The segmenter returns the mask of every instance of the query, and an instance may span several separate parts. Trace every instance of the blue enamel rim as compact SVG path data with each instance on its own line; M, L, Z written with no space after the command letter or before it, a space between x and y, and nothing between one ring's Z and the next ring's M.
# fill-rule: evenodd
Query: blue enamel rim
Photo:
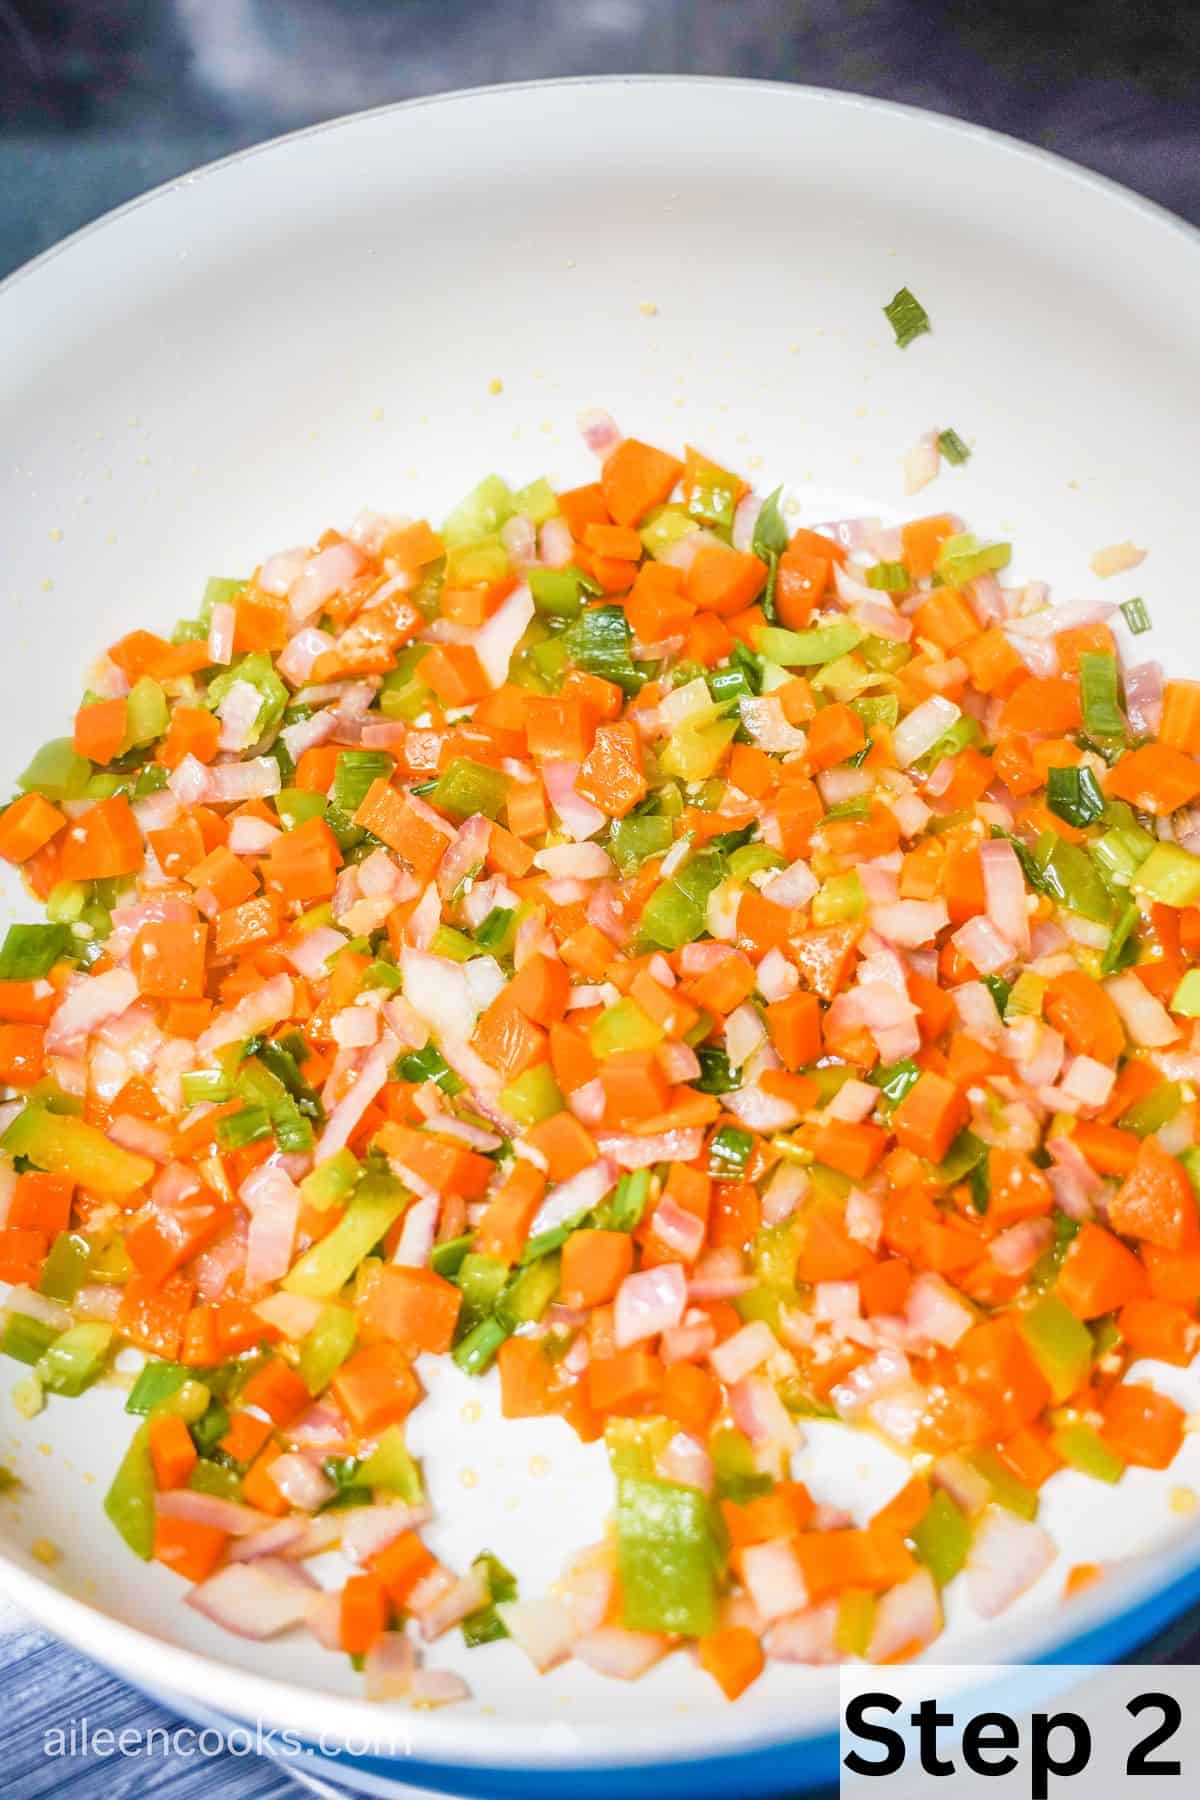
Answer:
M686 1794L690 1800L718 1800L738 1794L745 1800L783 1800L837 1783L839 1769L837 1732L830 1732L717 1757L642 1763L634 1766L607 1764L581 1769L471 1767L324 1751L307 1742L300 1762L307 1772L338 1781L339 1773L476 1800L578 1800L667 1800ZM1035 1665L1110 1663L1142 1647L1200 1601L1200 1565L1134 1606L1034 1658ZM226 1729L237 1722L162 1693L153 1696L169 1708Z

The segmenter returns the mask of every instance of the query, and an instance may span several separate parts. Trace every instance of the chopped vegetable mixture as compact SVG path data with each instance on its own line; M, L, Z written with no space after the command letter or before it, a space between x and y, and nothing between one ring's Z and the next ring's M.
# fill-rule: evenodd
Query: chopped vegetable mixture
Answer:
M511 1637L541 1671L570 1657L630 1679L684 1645L732 1699L774 1658L803 1663L912 1655L941 1631L941 1590L963 1570L976 1611L992 1617L1033 1584L1057 1553L1037 1518L1040 1487L1065 1466L1105 1483L1173 1461L1185 1424L1178 1405L1126 1371L1138 1357L1185 1365L1198 1344L1200 972L1200 684L1120 665L1110 604L1051 605L1042 585L1002 585L1010 551L945 516L790 527L779 504L690 448L683 459L586 419L600 478L566 492L487 477L440 526L371 516L208 591L169 639L135 629L93 665L72 732L39 750L0 820L0 849L45 906L45 922L12 926L0 954L0 1277L9 1284L0 1350L20 1366L20 1410L85 1392L129 1345L147 1354L125 1404L136 1425L105 1505L131 1552L176 1571L194 1608L252 1639L302 1627L364 1669L368 1695L436 1705L468 1691L456 1673L419 1665L417 1646L459 1627L471 1646ZM444 1567L422 1539L433 1505L405 1439L425 1355L498 1376L501 1409L605 1442L616 1485L611 1528L545 1596L529 1596L486 1549L467 1570ZM818 1504L792 1471L810 1417L861 1424L913 1458L911 1480L870 1519ZM904 343L927 322L904 290L888 310ZM336 1586L308 1562L338 1549ZM1122 608L1134 634L1151 622L1138 599Z

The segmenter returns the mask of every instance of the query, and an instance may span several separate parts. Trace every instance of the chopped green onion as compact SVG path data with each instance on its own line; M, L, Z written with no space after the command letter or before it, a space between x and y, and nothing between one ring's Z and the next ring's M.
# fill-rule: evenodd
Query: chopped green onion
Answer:
M426 1081L433 1081L448 1095L452 1096L462 1090L463 1082L450 1067L432 1042L420 1051L409 1051L398 1057L395 1067L399 1079L420 1084Z
M351 749L340 751L337 757L333 789L333 803L347 815L353 815L365 799L367 792L377 779L389 779L395 766L393 758L384 751L372 750Z
M1145 602L1141 597L1135 597L1121 603L1120 609L1132 635L1141 635L1150 630L1152 625L1150 614Z
M628 695L634 694L642 687L644 678L634 667L631 656L632 633L622 606L608 604L588 608L564 634L563 643L570 658L582 670L613 682Z
M907 287L902 287L882 309L892 326L897 346L904 349L918 336L931 330L929 317L924 308Z
M1095 774L1086 764L1078 767L1050 767L1047 778L1047 805L1049 810L1068 823L1077 827L1087 826L1103 816L1106 803Z
M1174 844L1158 842L1140 865L1129 884L1133 892L1175 908L1189 907L1200 903L1200 858Z
M961 466L969 459L970 451L965 442L953 428L946 428L938 434L937 445L941 454L952 466Z
M72 947L72 939L69 929L63 924L17 925L9 926L3 945L0 949L0 980L28 981L43 978Z
M739 1181L744 1179L750 1155L755 1144L752 1134L737 1127L722 1125L714 1135L709 1147L709 1172L715 1179Z
M1123 737L1125 733L1125 720L1119 705L1116 657L1110 652L1083 652L1080 657L1080 684L1083 718L1086 731L1095 738Z

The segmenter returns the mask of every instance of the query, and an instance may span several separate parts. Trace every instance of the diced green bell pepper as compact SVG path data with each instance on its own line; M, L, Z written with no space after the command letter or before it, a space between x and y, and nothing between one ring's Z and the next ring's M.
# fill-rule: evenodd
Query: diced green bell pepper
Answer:
M969 1463L988 1483L992 1491L992 1500L1026 1520L1032 1520L1038 1511L1038 1495L1036 1490L1018 1479L992 1448L982 1448L969 1455Z
M147 1362L140 1372L125 1402L125 1413L147 1416L166 1402L193 1377L193 1371L186 1366L175 1362Z
M912 1533L912 1539L917 1555L930 1571L939 1586L945 1586L964 1566L972 1539L972 1530L969 1522L948 1493L938 1489Z
M332 1231L309 1249L284 1278L282 1285L286 1291L329 1300L350 1278L361 1261L384 1236L409 1205L412 1197L399 1182L388 1176L371 1175L363 1179L349 1201L345 1214Z
M88 1274L92 1253L92 1242L80 1233L62 1232L51 1246L38 1285L39 1291L47 1297L65 1303L73 1301Z
M1017 1316L1018 1327L1030 1351L1051 1388L1056 1403L1064 1402L1086 1380L1094 1354L1094 1342L1086 1326L1054 1295L1048 1294Z
M149 1445L150 1425L148 1419L137 1428L105 1498L104 1511L132 1551L147 1562L152 1554L155 1534L154 1475Z
M159 683L149 677L142 677L133 686L127 698L127 718L126 737L129 745L140 748L155 741L164 735L169 727L170 715L165 692Z
M38 1104L30 1104L14 1119L0 1140L0 1147L13 1156L22 1155L46 1172L67 1177L75 1184L107 1194L129 1194L148 1184L157 1170L149 1158L127 1151L81 1119L53 1112Z
M494 474L486 477L455 507L443 524L441 534L444 543L450 547L479 540L495 533L515 512L514 496L502 478Z
M835 1648L843 1655L865 1657L874 1631L877 1604L875 1595L866 1588L844 1589L839 1598L838 1611L834 1634Z
M300 1191L304 1203L323 1211L346 1200L352 1192L361 1172L361 1166L351 1151L343 1147L322 1163L300 1182Z
M512 1332L521 1325L535 1323L541 1318L559 1290L560 1261L556 1253L542 1257L522 1268L501 1294L496 1306L496 1316Z
M351 1308L331 1303L325 1307L311 1330L299 1345L298 1370L312 1396L321 1393L352 1351L357 1339L358 1325L357 1316Z
M1183 1089L1178 1082L1164 1081L1128 1108L1119 1118L1120 1127L1141 1136L1147 1136L1162 1129L1175 1115L1183 1103ZM1178 1007L1173 1001L1171 1010L1180 1011Z
M500 1108L519 1125L528 1129L563 1109L565 1103L548 1062L537 1064L526 1070L501 1092L499 1099Z
M1093 1427L1082 1421L1062 1423L1051 1432L1051 1445L1067 1465L1093 1478L1108 1484L1117 1484L1126 1469L1125 1461L1107 1446Z
M50 741L39 749L28 766L18 779L17 785L24 791L34 791L55 802L82 798L92 772L92 764L76 752L70 737Z
M419 1467L406 1446L402 1426L394 1424L385 1429L374 1448L358 1467L356 1480L364 1486L385 1489L407 1504L420 1506L425 1500L425 1491Z
M466 758L454 758L439 777L430 797L433 804L447 812L462 818L481 813L493 820L499 819L512 779L499 770Z
M772 1491L774 1483L770 1475L758 1469L750 1442L740 1430L732 1426L716 1428L711 1437L709 1447L714 1469L715 1491L719 1498L727 1498L739 1503Z
M616 1528L623 1623L629 1629L705 1636L716 1628L717 1577L724 1563L708 1498L696 1489L661 1481L625 1477L618 1481Z
M817 666L830 663L854 650L863 640L864 634L859 626L847 619L830 625L798 632L768 625L758 632L755 647L763 658L787 668Z
M459 1334L464 1337L481 1321L493 1312L509 1276L509 1267L502 1259L477 1252L469 1252L461 1261L453 1279L464 1295L458 1323Z
M625 998L598 1016L588 1028L588 1039L593 1054L602 1059L624 1052L654 1049L663 1039L663 1031L633 999Z

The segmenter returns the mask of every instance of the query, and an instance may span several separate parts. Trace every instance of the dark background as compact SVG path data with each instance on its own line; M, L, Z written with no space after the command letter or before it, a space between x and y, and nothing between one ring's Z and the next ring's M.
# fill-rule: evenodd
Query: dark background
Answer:
M0 275L121 201L200 163L293 128L368 106L463 86L558 75L616 72L702 73L798 81L897 99L1003 130L1090 165L1200 223L1200 3L1145 0L337 0L0 0Z
M1100 171L1200 224L1200 0L1171 5L1145 0L490 0L0 0L0 276L112 207L188 169L276 134L357 109L464 86L589 73L670 72L797 81L895 99L1005 131ZM173 1800L274 1800L292 1788L282 1773L226 1758L213 1762L50 1762L41 1753L42 1728L61 1717L62 1699L110 1725L163 1723L163 1714L0 1608L0 1786L11 1800L169 1797ZM1194 1661L1200 1653L1194 1617L1148 1648L1147 1659Z

